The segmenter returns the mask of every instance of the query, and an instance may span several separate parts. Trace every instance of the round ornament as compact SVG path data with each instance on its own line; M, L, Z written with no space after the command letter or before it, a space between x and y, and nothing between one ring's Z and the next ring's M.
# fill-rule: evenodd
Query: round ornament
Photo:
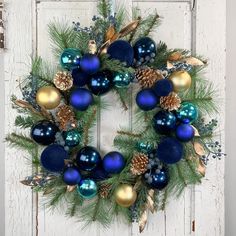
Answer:
M115 199L117 204L123 207L125 207L127 208L133 205L135 202L137 198L137 194L133 187L134 186L132 186L128 184L123 184L119 185L115 192Z
M172 81L174 90L174 92L183 92L190 88L191 84L191 77L189 73L185 71L175 71L170 75L169 80Z
M80 50L72 48L66 48L62 53L60 59L60 63L63 68L69 70L71 70L75 68L78 68L80 64L80 60L82 56Z
M90 199L96 196L97 195L97 191L98 189L96 184L95 181L94 181L90 179L83 179L85 180L81 180L77 187L77 190L80 195L81 196L86 199Z
M49 171L54 172L61 172L64 168L64 160L68 158L68 154L63 147L63 146L57 144L54 144L50 145L44 149L41 155L41 163L44 168Z
M159 100L155 94L152 89L146 88L148 89L144 89L140 91L139 91L136 97L136 102L140 109L145 110L143 111L148 111L154 109L157 105L159 101Z
M167 169L163 168L161 170L157 169L158 170L152 170L152 172L150 176L151 178L151 182L149 183L151 187L155 189L160 190L164 189L167 185L169 181L169 178Z
M82 69L77 68L72 70L73 85L77 87L82 87L86 85L89 81L89 75L81 70Z
M169 138L164 139L158 146L157 151L157 157L162 161L167 164L172 164L176 163L181 160L181 159L183 156L183 146L177 139L169 137Z
M139 152L146 153L150 153L153 149L154 147L152 143L143 141L141 141L137 143L137 148Z
M77 146L80 142L81 141L81 137L80 133L77 129L73 129L68 131L67 131L63 133L63 137L65 141L65 145L71 147Z
M198 111L197 107L193 104L189 102L186 102L182 103L180 108L181 109L177 110L177 118L182 121L186 123L187 122L191 123L195 121L198 117Z
M114 77L113 78L113 82L116 87L121 88L126 87L132 82L133 78L132 74L128 73L117 73L119 72L115 73Z
M154 116L153 120L154 130L155 128L156 132L163 134L167 134L174 130L176 127L176 120L177 120L175 115L174 114L174 113L166 111L160 111Z
M120 60L118 61L124 62L124 64L128 67L132 65L133 63L134 56L134 52L132 47L129 42L122 40L116 40L108 47L107 54L109 54L111 59Z
M93 97L90 91L84 88L77 88L71 93L70 100L70 104L76 109L80 111L85 111L93 102Z
M79 170L75 167L68 167L64 170L63 175L63 180L66 184L71 186L79 184L79 183L81 180L81 176Z
M53 109L57 107L60 103L61 99L61 96L59 90L54 87L50 86L44 86L39 89L36 94L36 101L38 105L46 109Z
M100 68L100 61L98 57L94 54L85 54L82 58L80 64L81 70L88 74L91 74L89 75L96 73Z
M92 171L90 174L90 177L96 181L101 181L107 179L109 174L106 172L102 166L99 166L93 170Z
M153 89L155 93L158 97L167 96L173 91L173 85L171 81L166 79L161 79L159 80L154 84Z
M123 155L121 153L114 151L105 155L103 159L103 167L106 172L112 174L116 174L121 172L125 165L125 161Z
M84 170L85 171L90 171L96 168L101 161L101 157L99 153L95 148L90 146L86 146L79 150L76 157L76 162L80 169Z
M190 124L182 124L178 125L175 132L176 136L180 141L187 142L193 139L195 132L193 128Z

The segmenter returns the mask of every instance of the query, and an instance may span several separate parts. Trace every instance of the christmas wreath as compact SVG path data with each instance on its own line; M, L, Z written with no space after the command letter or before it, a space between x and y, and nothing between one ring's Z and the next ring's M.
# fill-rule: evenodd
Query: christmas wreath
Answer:
M186 186L200 183L205 173L205 168L210 157L217 158L224 156L219 142L213 140L213 134L218 122L214 119L205 124L205 118L217 112L216 92L213 85L202 76L202 72L207 64L202 58L191 55L190 51L177 49L169 50L164 42L156 43L148 36L160 22L158 14L154 13L142 19L137 8L133 10L133 21L125 25L125 10L121 9L113 15L108 1L102 0L98 3L99 16L93 16L93 26L82 28L78 21L71 26L55 23L49 24L49 31L54 47L54 53L60 60L60 64L56 69L46 63L39 57L33 58L31 72L20 84L22 99L12 96L13 108L19 112L14 124L27 132L9 134L6 139L13 146L28 151L34 167L34 173L20 182L31 187L35 192L42 192L50 207L54 207L61 203L67 204L67 215L76 216L88 223L96 221L107 227L117 215L123 216L127 222L138 221L141 233L144 229L147 221L147 213L164 209L170 195L178 197ZM101 96L111 91L115 91L124 110L129 109L130 89L135 90L136 107L134 123L131 128L119 130L114 141L114 150L101 158L101 151L92 146L93 130L97 118L106 105Z

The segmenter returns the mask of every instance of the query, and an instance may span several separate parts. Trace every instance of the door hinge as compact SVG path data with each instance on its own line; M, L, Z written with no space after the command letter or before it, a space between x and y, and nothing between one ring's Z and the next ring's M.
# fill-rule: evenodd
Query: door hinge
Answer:
M4 49L5 45L4 32L4 28L3 13L3 2L0 0L0 49Z

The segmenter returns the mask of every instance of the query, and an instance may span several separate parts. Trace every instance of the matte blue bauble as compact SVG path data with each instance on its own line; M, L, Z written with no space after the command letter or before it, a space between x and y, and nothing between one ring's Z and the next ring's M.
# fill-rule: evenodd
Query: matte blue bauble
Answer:
M116 40L108 47L107 54L109 54L111 59L115 59L125 63L126 66L128 67L132 65L133 63L134 56L134 52L132 47L129 42L122 40Z
M151 187L155 189L160 190L164 189L168 184L169 180L168 172L167 169L163 168L162 169L157 171L154 169L151 174L150 176L152 180L151 184L150 182Z
M164 139L158 146L157 151L157 157L162 161L167 164L172 164L176 163L181 160L181 159L183 156L183 146L177 139L169 137L169 138Z
M144 89L140 91L139 91L136 97L136 102L140 109L145 110L143 111L148 111L154 109L157 105L159 103L159 99L158 98L155 94L152 89Z
M93 102L93 97L90 91L84 88L77 88L71 93L70 100L70 104L76 109L80 111L85 111Z
M82 56L82 55L79 49L70 48L66 48L62 53L60 59L60 63L63 68L69 70L71 70L75 68L78 68L80 64L80 60Z
M118 152L114 151L105 155L103 159L103 167L105 171L111 174L116 174L121 172L125 165L125 160L122 154Z
M97 195L97 191L98 189L96 184L93 180L89 179L84 179L83 181L82 179L77 187L77 190L80 195L84 198L86 199L90 199L96 196Z
M179 125L178 125L175 132L176 132L176 137L180 140L184 142L187 142L193 139L195 133L193 127L191 125L187 124L181 124Z
M68 154L65 150L63 146L56 144L52 144L44 149L41 155L41 163L44 168L49 171L54 172L59 172L63 170L64 168L64 160L68 158Z
M95 168L90 174L90 177L96 181L101 181L107 179L109 175L104 169L102 166L100 167Z
M63 173L63 180L67 185L71 185L71 186L79 184L79 183L81 180L81 176L79 170L75 167L69 167L65 169Z
M39 144L43 145L47 145L52 144L55 140L56 133L59 131L58 127L54 124L53 123L46 120L41 120L43 121L40 121L31 128L31 136L33 140Z
M187 121L191 123L197 119L198 117L198 112L197 107L193 104L189 102L185 102L183 103L182 103L180 108L177 112L177 118L181 120L181 121L185 121L185 122Z
M82 58L80 64L81 70L88 74L91 74L89 75L96 73L100 68L100 61L98 57L96 55L92 54L85 54Z
M111 75L107 72L100 72L91 76L90 81L88 84L88 86L92 93L96 95L102 95L106 93L111 89L113 85Z
M176 128L176 122L177 120L175 115L174 114L174 113L166 111L160 111L154 116L153 121L155 131L162 134L167 134L172 131Z
M153 89L155 93L158 97L164 96L168 96L171 91L172 93L173 89L173 85L171 81L167 79L163 79L159 80L154 84Z
M89 75L86 73L82 71L80 70L82 69L77 68L75 69L73 69L72 72L73 81L73 85L77 87L82 87L86 85L89 81Z
M121 88L126 87L132 82L133 78L132 74L125 72L127 73L117 73L119 72L115 73L114 77L113 78L113 82L116 87Z
M65 145L71 147L77 146L80 142L81 140L81 136L80 132L76 129L71 129L73 130L69 130L63 133L63 136L65 141Z
M77 152L76 162L80 169L84 170L85 171L90 171L94 169L98 166L101 161L101 157L99 153L95 148L90 146L86 146L79 150L78 154Z

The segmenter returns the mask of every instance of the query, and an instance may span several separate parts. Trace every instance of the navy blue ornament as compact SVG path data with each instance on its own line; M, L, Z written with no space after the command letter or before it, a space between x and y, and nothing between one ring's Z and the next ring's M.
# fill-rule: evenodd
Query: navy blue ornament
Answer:
M154 84L153 89L155 93L158 97L164 96L168 96L171 91L172 93L173 89L173 85L171 81L167 79L163 79L159 80Z
M97 191L98 189L96 184L93 180L89 179L84 179L83 181L82 179L77 187L77 190L80 195L81 196L86 199L90 199L96 196L97 195Z
M55 138L56 134L59 130L57 126L51 122L46 120L41 120L43 121L40 121L31 128L31 136L34 141L39 144L43 145L47 145L52 144L55 140Z
M177 120L175 115L174 114L174 113L166 111L160 111L154 116L153 120L154 130L155 128L156 132L163 134L167 134L174 130L176 127L176 122Z
M125 72L127 73L117 73L119 72L115 73L114 77L113 78L113 82L116 87L121 88L126 87L132 82L133 78L132 74Z
M118 152L114 151L112 152L110 152L104 156L103 161L103 167L106 172L112 174L116 174L121 172L125 165L125 160L122 154Z
M73 130L69 130L63 133L63 137L65 141L65 145L71 147L77 146L80 142L81 140L81 136L80 132L76 129L71 129Z
M122 40L118 40L116 41L115 41L108 47L107 54L109 54L111 59L115 59L125 63L124 64L128 67L131 66L133 63L134 56L134 52L132 47L129 42Z
M49 171L54 172L61 172L64 168L64 160L68 158L68 154L65 150L63 146L57 144L54 144L50 145L44 149L41 155L41 163L44 168Z
M79 184L79 183L81 180L81 175L79 171L76 167L68 167L64 170L63 175L63 180L67 185L71 185L71 186Z
M100 61L98 57L94 54L85 54L82 58L80 64L81 70L88 74L91 74L89 75L96 73L100 68Z
M182 141L185 142L187 142L193 139L195 132L193 128L190 124L181 124L177 126L175 133L177 138Z
M100 166L96 168L90 173L90 177L94 180L97 181L101 181L106 179L110 176L109 175L104 169L102 166Z
M84 88L77 88L71 93L70 100L70 104L76 109L80 111L85 111L93 102L93 97L90 91Z
M163 168L161 170L157 169L158 170L153 169L150 175L151 179L150 184L151 187L155 189L160 190L164 189L168 184L169 180L169 178L167 169Z
M164 139L158 146L157 151L157 157L162 161L167 164L172 164L176 163L181 160L181 159L183 156L183 146L177 139L169 137L169 138Z
M151 110L155 108L159 102L159 100L155 94L152 89L146 88L148 89L144 89L140 91L139 91L136 97L136 102L140 109L147 111Z
M98 166L101 161L101 157L99 153L95 148L90 146L86 146L79 150L76 157L76 162L80 169L81 169L85 171L90 171L94 169Z
M77 68L75 69L73 69L72 72L73 81L73 85L77 87L82 87L86 85L89 81L89 75L86 73L82 71L80 70L82 69Z
M60 59L60 63L63 68L69 70L71 70L75 68L79 68L80 62L80 58L81 60L82 55L79 49L70 48L66 48L62 53Z
M91 76L90 81L88 84L88 86L92 93L96 95L102 95L106 93L111 89L113 85L112 81L112 77L111 77L110 73L106 72L98 72L98 73Z

